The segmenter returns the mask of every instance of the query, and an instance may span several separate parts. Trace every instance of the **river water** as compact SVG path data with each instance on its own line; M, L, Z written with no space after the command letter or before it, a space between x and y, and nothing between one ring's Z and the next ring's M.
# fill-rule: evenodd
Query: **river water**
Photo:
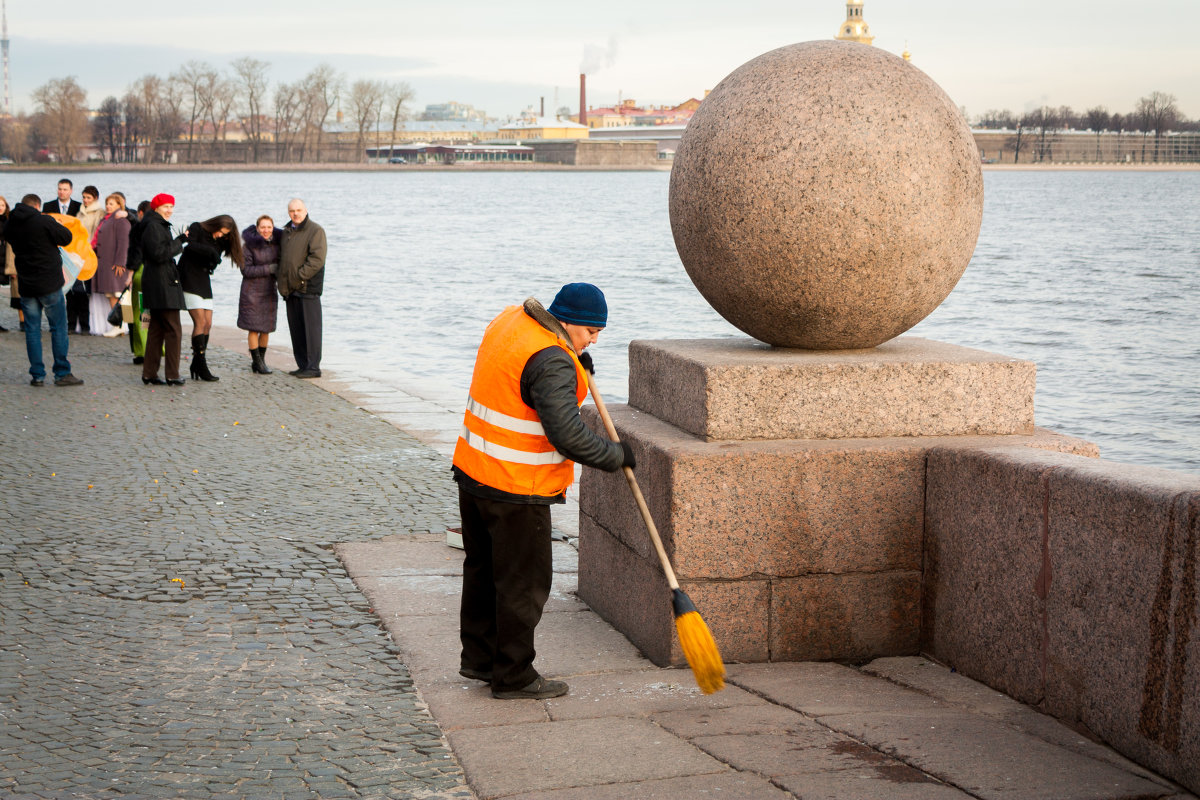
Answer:
M627 397L627 344L635 339L743 336L712 310L691 284L674 250L667 211L668 173L656 172L421 172L400 169L395 172L72 173L77 191L92 182L103 194L120 189L134 202L162 191L176 195L176 224L229 212L244 227L264 212L285 223L287 199L300 195L329 236L329 255L325 294L325 367L333 373L363 375L426 397L465 398L475 348L485 325L504 306L534 295L548 305L560 284L581 279L601 285L610 301L610 325L593 348L599 384L612 403ZM985 172L985 216L975 256L958 286L940 308L909 333L1031 360L1038 364L1037 424L1096 442L1105 458L1200 473L1200 208L1200 172L1030 172ZM235 325L239 274L223 265L214 279L216 325ZM11 202L29 190L52 197L58 172L10 174L0 190ZM288 342L281 308L279 342Z

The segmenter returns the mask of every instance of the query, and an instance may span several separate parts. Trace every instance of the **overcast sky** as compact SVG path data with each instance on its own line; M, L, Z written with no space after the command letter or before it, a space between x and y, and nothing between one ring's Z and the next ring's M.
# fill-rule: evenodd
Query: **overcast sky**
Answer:
M794 42L832 38L845 16L845 3L832 0L689 0L503 3L465 0L437 3L400 0L342 0L318 3L272 0L239 3L101 3L76 0L6 0L15 108L32 110L29 92L51 78L75 75L95 108L106 95L121 95L132 80L147 73L166 75L191 58L221 67L246 54L272 63L272 80L294 80L324 60L348 77L408 81L416 91L415 107L451 100L469 103L501 118L545 100L547 109L578 106L578 74L585 59L593 62L588 79L590 105L610 104L620 96L649 104L671 104L702 95L733 69L763 52ZM879 47L899 54L908 44L914 63L937 81L973 117L991 108L1021 112L1045 104L1129 112L1139 98L1157 90L1174 94L1184 115L1200 117L1200 0L1012 0L1001 4L955 0L866 0L863 13Z

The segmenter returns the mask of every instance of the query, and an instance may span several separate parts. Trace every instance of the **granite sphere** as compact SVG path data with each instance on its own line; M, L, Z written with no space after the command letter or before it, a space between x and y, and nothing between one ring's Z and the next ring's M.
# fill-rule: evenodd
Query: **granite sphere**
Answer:
M689 276L705 298L728 321L750 335L775 346L823 350L871 348L903 333L931 313L949 294L969 264L982 219L983 187L979 153L965 119L948 96L926 75L908 62L877 48L849 42L819 41L791 45L761 55L731 73L707 96L688 125L675 158L670 185L670 218L676 246Z

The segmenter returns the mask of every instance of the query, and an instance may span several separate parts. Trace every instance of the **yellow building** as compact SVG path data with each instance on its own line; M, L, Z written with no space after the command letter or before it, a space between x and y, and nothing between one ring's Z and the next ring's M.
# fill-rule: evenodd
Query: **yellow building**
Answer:
M863 0L847 0L846 7L846 19L834 39L850 41L871 45L874 38L870 33L869 27L863 19Z
M533 139L543 140L562 139L588 139L588 127L572 121L545 117L540 117L526 120L521 120L499 128L499 138L516 140Z

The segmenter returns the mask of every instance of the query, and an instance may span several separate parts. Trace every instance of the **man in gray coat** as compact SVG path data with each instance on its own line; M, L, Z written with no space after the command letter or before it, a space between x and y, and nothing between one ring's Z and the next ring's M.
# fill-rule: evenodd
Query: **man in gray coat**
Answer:
M283 227L277 281L278 290L284 299L294 355L298 368L289 373L300 378L320 378L322 330L321 298L327 249L326 235L323 229L309 218L306 204L301 199L292 199L288 205L289 223Z

